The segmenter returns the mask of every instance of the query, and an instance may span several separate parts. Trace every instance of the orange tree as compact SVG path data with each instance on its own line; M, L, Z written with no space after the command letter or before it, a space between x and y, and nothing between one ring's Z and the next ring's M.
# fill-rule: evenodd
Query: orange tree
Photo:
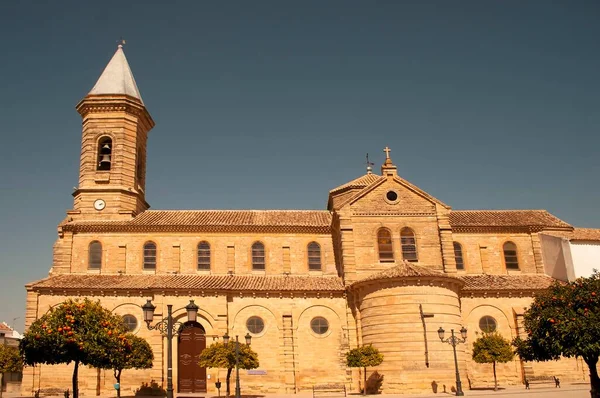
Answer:
M474 342L473 346L472 359L477 363L493 363L494 389L496 391L498 386L496 370L496 363L505 363L513 360L514 354L511 342L496 332L488 332L490 333L485 333Z
M152 349L147 341L130 333L113 336L109 349L111 353L108 359L108 364L105 364L105 368L109 368L113 370L114 377L119 385L117 392L117 397L120 397L120 392L121 374L124 369L147 369L152 367L154 357Z
M226 395L230 397L230 378L232 371L235 367L236 363L236 341L229 341L227 344L219 342L213 344L202 351L199 360L199 366L210 368L223 368L227 369L226 382ZM253 369L258 368L259 364L258 355L247 344L239 343L239 359L238 363L240 369Z
M379 351L379 350L371 345L366 345L350 350L346 355L346 363L348 367L358 367L363 368L363 376L364 380L363 387L363 395L367 395L367 382L366 371L367 367L372 367L380 365L383 361L384 357Z
M67 364L74 362L72 381L73 398L78 398L78 389L77 382L79 365L87 365L99 368L109 368L111 355L115 346L115 337L128 332L121 318L101 306L99 302L86 299L79 301L70 299L52 308L30 326L20 343L20 350L26 365L45 364Z
M590 278L580 278L570 283L562 283L556 282L547 290L537 295L529 309L524 313L524 328L527 334L525 339L517 338L513 341L517 354L524 360L548 361L558 359L562 356L567 357L581 357L586 363L590 370L591 398L600 398L600 381L596 367L600 354L600 274L596 270Z

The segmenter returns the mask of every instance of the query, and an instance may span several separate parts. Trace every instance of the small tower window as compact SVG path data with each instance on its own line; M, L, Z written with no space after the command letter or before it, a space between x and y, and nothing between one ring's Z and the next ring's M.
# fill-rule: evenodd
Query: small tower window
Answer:
M315 271L321 270L321 249L319 244L315 242L310 242L307 247L308 253L308 262L309 270L317 270Z
M506 242L503 247L504 258L505 262L506 269L518 270L519 266L517 252L517 247L515 243L511 242Z
M198 243L197 252L197 270L210 270L211 257L210 250L210 244L205 241Z
M379 229L377 236L379 256L379 262L394 262L394 256L393 249L391 232L387 229Z
M464 261L463 256L462 247L459 242L455 242L453 243L456 266L457 270L464 270Z
M106 171L111 169L112 153L112 147L113 149L112 140L110 137L104 137L99 140L98 151L98 155L97 170Z
M143 264L143 268L146 270L155 270L156 268L157 248L155 242L148 242L144 244L143 257L144 255Z
M415 235L412 229L406 227L401 230L401 242L403 259L412 262L417 262L418 260L417 250L416 243Z
M102 247L101 243L97 241L90 242L89 248L88 269L101 269L102 261Z
M265 250L264 245L260 242L255 242L252 246L252 270L265 270Z

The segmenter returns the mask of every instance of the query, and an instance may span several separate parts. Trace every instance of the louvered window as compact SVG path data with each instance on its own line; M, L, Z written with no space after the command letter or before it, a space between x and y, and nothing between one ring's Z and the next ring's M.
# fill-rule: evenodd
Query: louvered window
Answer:
M464 261L463 256L462 247L459 242L455 242L453 243L454 249L454 253L455 257L456 267L459 270L464 270Z
M102 265L102 244L97 241L92 241L89 246L89 250L88 269L100 269Z
M394 262L394 257L392 239L391 232L387 229L379 229L377 236L379 256L379 262Z
M144 245L143 256L144 256L143 261L143 268L149 270L155 270L157 262L157 250L155 242L148 242Z
M210 244L205 241L198 243L197 252L197 270L210 270L211 257L210 248Z
M412 262L417 262L418 260L416 241L414 232L409 228L403 228L401 231L401 242L403 259Z
M505 262L506 269L510 269L517 270L519 269L518 257L517 252L517 245L512 242L506 242L503 247L504 258Z
M309 243L307 248L308 252L308 262L309 270L321 270L321 249L319 244L315 242Z
M265 270L265 250L264 245L260 242L255 242L252 246L252 270Z

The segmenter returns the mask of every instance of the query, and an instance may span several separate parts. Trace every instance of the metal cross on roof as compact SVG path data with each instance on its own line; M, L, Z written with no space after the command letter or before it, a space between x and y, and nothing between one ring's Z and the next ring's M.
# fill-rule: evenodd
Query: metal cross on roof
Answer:
M390 154L391 150L390 148L386 146L383 151L386 153L386 159L390 159L389 152Z
M372 170L372 167L370 167L374 165L374 163L369 161L369 156L367 152L366 157L366 161L367 171L369 174Z

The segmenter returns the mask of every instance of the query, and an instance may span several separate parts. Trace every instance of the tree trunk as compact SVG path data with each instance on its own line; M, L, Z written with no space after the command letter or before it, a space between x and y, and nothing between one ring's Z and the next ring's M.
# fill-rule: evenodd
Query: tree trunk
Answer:
M367 393L367 386L366 384L367 380L366 371L366 367L364 367L363 370L363 382L364 380L363 389L363 395L366 395Z
M117 398L120 398L121 396L120 379L122 370L120 369L116 369L114 370L114 374L116 381L116 382L119 386L120 387L116 390Z
M72 379L72 397L74 398L78 398L78 372L79 360L76 360L75 362L73 374Z
M230 378L232 371L233 368L228 368L227 372L226 381L226 396L229 397L230 397Z
M493 366L494 384L494 391L497 391L497 384L496 367L496 363L497 362L493 361Z
M590 372L591 396L591 398L600 398L600 380L596 366L598 361L598 356L591 358L584 358L585 361L589 368Z

